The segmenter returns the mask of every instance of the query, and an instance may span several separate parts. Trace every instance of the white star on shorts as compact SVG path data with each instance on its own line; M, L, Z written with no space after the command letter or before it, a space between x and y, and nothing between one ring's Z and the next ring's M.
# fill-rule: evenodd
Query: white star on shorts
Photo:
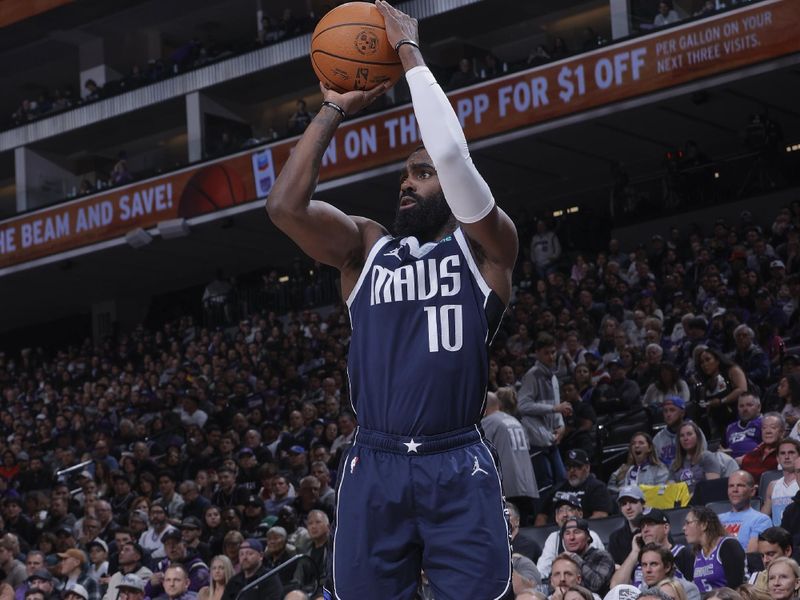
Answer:
M406 445L408 449L408 453L417 453L417 448L423 444L414 442L413 437L408 443L404 443L404 445Z

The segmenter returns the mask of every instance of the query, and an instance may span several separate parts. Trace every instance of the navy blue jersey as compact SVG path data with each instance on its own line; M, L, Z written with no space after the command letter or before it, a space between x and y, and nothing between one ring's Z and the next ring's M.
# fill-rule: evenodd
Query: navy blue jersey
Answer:
M359 279L347 301L353 328L348 360L351 400L360 425L368 429L399 435L435 435L473 425L481 420L488 378L488 346L498 327L505 305L483 280L461 228L438 242L421 245L415 237L396 239L387 236L378 241L370 252Z

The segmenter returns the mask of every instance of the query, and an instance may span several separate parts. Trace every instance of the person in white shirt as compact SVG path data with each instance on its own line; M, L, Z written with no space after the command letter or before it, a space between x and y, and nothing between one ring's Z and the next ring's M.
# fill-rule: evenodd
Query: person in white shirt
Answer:
M800 467L800 441L790 438L782 440L778 447L778 462L783 472L783 477L769 483L767 487L761 511L766 515L771 516L773 526L780 526L783 513L786 507L792 503L792 499L800 490L800 484L797 479L797 471Z
M583 518L583 512L580 498L577 494L566 492L558 492L554 500L554 519L559 528L548 536L536 565L539 572L546 578L551 574L553 562L558 555L565 551L561 538L561 528L569 518ZM604 544L596 532L590 530L591 542L590 546L605 551Z

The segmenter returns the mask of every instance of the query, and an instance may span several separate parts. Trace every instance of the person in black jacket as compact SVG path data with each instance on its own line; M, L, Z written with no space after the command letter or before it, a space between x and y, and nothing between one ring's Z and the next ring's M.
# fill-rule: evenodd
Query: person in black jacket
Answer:
M791 504L786 507L783 513L780 527L792 533L792 544L795 549L793 556L800 559L800 491L793 498ZM796 463L800 463L800 458Z
M620 511L625 520L621 527L610 534L607 550L612 556L616 564L621 565L630 553L633 537L638 531L637 525L639 517L644 511L645 500L642 490L636 485L629 485L621 488L619 493L618 500Z
M269 571L263 564L263 546L260 541L249 537L240 544L239 553L239 562L241 566L241 571L229 580L223 593L222 600L281 600L283 596L283 587L278 576L271 577L244 593L237 599L241 590Z

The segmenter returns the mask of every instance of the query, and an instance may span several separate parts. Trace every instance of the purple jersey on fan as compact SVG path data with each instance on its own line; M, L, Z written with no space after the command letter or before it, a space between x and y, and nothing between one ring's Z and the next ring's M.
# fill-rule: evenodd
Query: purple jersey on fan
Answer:
M718 588L727 586L727 579L719 555L720 549L725 540L731 539L738 544L735 538L722 537L707 558L701 549L696 555L694 565L693 581L698 587L702 593L710 591Z
M761 436L762 418L759 416L744 425L738 420L730 424L727 428L725 436L726 445L731 451L731 457L737 458L753 450L762 440Z

